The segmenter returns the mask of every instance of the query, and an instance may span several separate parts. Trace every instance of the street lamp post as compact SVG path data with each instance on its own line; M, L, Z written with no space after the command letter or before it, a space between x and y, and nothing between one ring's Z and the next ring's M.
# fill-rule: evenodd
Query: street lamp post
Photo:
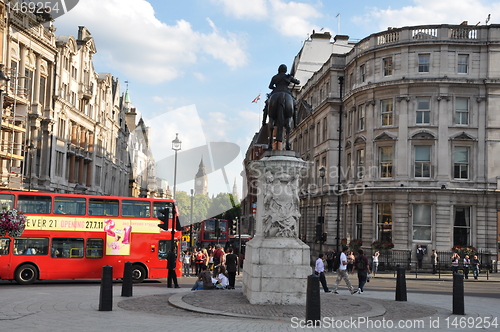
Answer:
M238 241L239 245L238 252L238 268L237 266L238 276L240 272L241 261L242 257L242 250L241 231L241 217L235 217L237 226L238 234Z
M322 253L323 238L324 226L324 212L323 214L324 200L324 184L326 172L326 170L325 166L321 166L319 169L319 175L322 180L321 193L320 213L320 217L318 221L318 225L320 230L320 232L318 232L321 236L319 240L320 244L320 253Z
M336 235L336 252L339 253L340 239L339 233L340 231L340 209L341 199L340 195L341 181L341 160L342 148L341 150L342 145L341 141L342 137L342 133L343 103L342 99L343 95L343 91L344 77L339 75L338 80L340 87L340 94L339 117L338 140L338 170L337 174L338 179L337 184L337 192L336 190L337 198Z
M172 142L172 148L175 152L174 169L174 182L173 197L174 201L176 197L176 184L177 162L177 152L182 149L181 148L181 143L182 143L178 138L178 133L176 133L176 137ZM171 228L172 226L171 233L172 239L171 244L172 242L171 249L173 253L175 249L175 247L174 249L175 243L174 239L176 224L176 217L174 211L172 211L172 223Z
M193 233L192 235L193 227L193 205L194 191L195 190L191 189L191 199L190 216L190 231L189 250L191 250L191 248L193 245L193 238L192 240Z
M172 142L172 148L175 152L174 169L174 180L173 197L174 201L176 197L176 183L177 163L177 153L180 149L181 151L181 143L182 143L178 138L178 133L176 133L176 137Z

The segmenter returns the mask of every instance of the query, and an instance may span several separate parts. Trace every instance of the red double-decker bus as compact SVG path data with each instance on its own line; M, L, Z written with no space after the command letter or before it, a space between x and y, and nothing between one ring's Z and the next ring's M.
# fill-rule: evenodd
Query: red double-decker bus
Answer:
M141 282L145 279L167 278L166 257L173 244L180 253L179 247L181 235L178 210L173 200L159 199L49 193L6 191L0 191L0 206L3 210L16 209L24 213L27 218L26 228L21 236L13 238L9 236L0 237L0 279L16 280L20 284L30 284L41 279L100 279L102 272L102 267L108 265L113 267L113 279L122 278L125 262L132 262L133 282ZM158 217L163 216L159 211L169 209L169 231L161 230L158 226L159 222ZM177 261L177 275L181 275L181 262Z
M200 247L207 247L210 245L215 246L216 244L220 244L224 247L229 238L228 220L220 219L206 219L200 222L200 228L198 233L197 244Z

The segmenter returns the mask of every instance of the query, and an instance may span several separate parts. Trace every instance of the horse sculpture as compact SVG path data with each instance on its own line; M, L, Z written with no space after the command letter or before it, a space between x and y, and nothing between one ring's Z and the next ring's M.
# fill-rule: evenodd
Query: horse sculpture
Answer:
M264 115L263 126L265 125L266 117L269 116L268 130L269 136L269 145L268 149L273 150L273 145L274 127L277 126L276 142L283 142L283 128L286 128L286 150L291 150L289 138L291 127L291 122L293 118L295 121L295 109L294 100L288 87L291 83L296 84L300 84L300 82L292 76L286 73L287 69L286 65L283 64L278 67L278 74L274 75L268 87L274 91L267 97L266 106L264 110Z
M273 150L274 127L277 127L276 140L278 142L283 142L283 129L286 129L286 139L285 150L291 150L289 139L292 121L295 117L295 110L293 97L288 92L276 92L271 94L266 102L265 115L269 116L268 130L269 138L269 149ZM265 122L265 116L264 118L263 125Z

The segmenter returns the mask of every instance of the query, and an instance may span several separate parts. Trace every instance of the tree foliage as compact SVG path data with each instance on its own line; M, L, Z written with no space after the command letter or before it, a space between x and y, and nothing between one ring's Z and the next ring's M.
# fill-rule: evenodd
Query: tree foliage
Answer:
M220 219L233 220L241 215L241 208L239 204L235 205L231 194L224 193L220 193L211 199L208 195L197 195L193 196L193 208L192 213L193 223L201 222L202 220L215 217ZM180 215L185 225L190 224L191 210L191 196L182 191L176 191L176 199Z

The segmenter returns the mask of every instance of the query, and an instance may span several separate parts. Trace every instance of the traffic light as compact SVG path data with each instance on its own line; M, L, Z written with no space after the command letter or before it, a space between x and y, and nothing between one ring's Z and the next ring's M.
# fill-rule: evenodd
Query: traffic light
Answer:
M237 234L237 225L238 221L237 220L233 220L232 222L231 229L231 234L233 235Z
M327 240L327 234L325 231L322 235L321 241L324 242L328 241Z
M166 231L169 230L169 224L168 226L169 221L170 211L169 207L164 209L158 210L158 214L162 214L157 218L163 223L158 224L158 227Z
M323 232L322 226L321 224L317 224L316 227L316 241L321 241Z
M220 226L220 222L219 220L215 220L215 234L217 239L220 238L220 232L221 234Z

